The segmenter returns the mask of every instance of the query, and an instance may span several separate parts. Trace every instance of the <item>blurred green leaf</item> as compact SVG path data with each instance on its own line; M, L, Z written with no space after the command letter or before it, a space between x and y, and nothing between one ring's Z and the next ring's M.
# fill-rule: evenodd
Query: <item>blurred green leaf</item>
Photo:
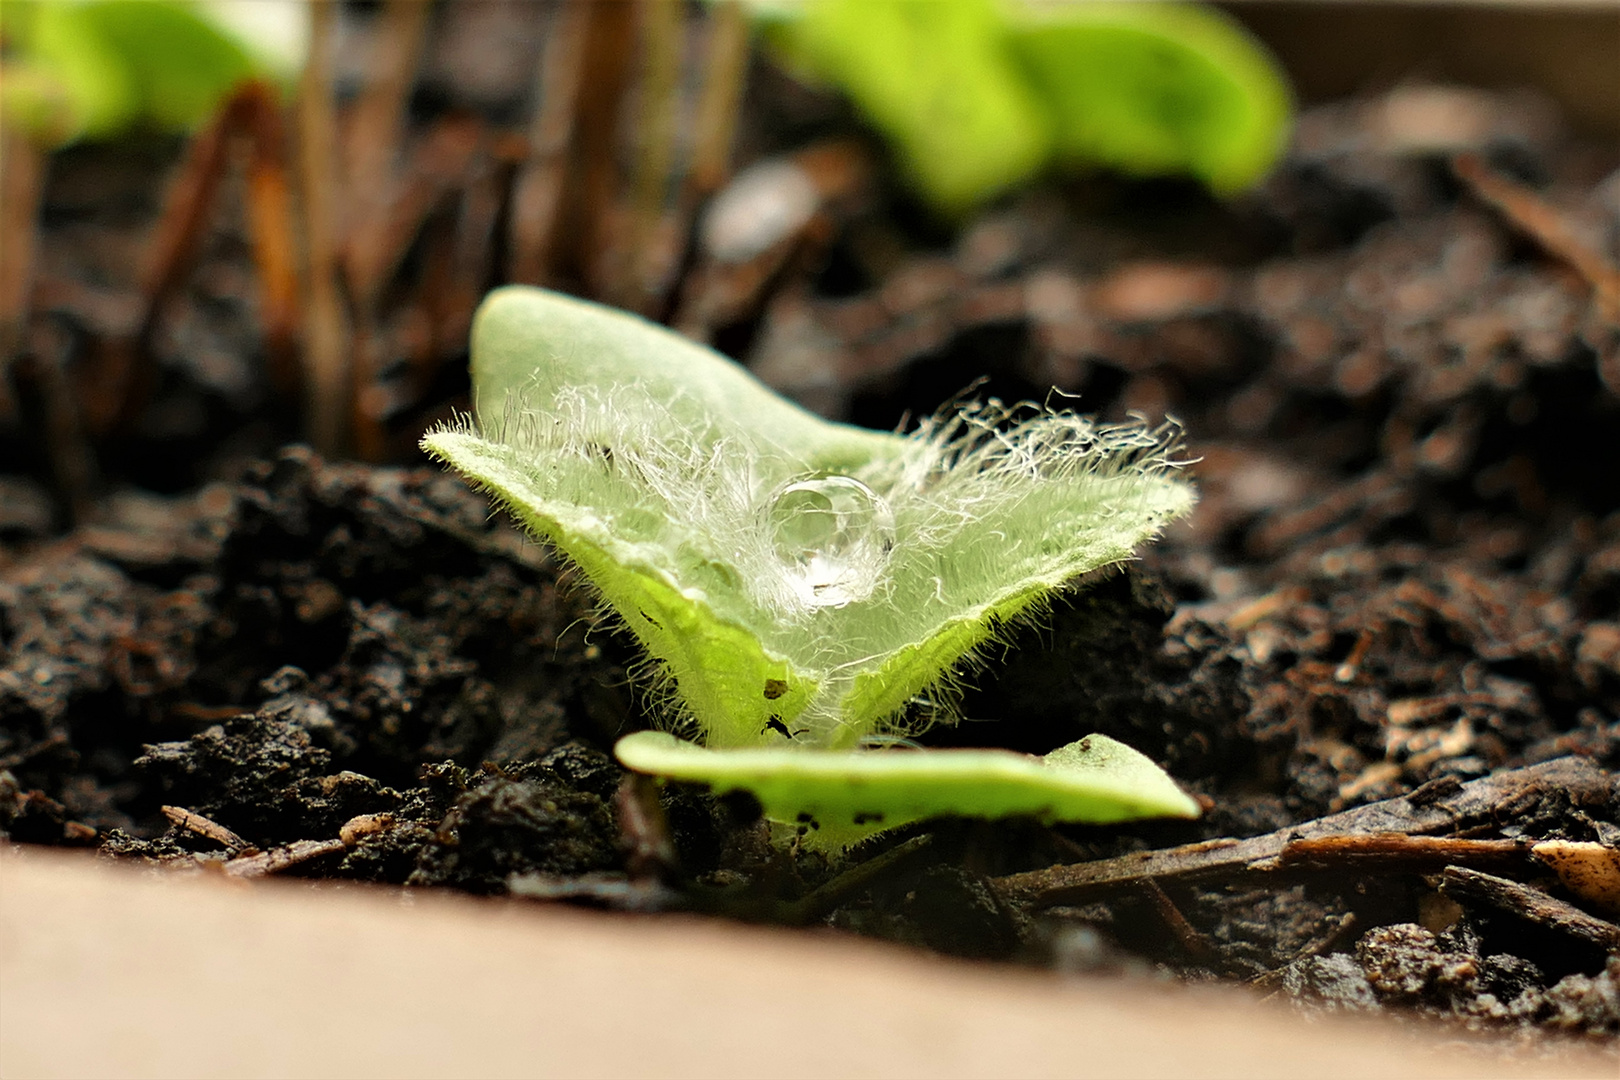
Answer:
M8 114L50 142L111 135L142 120L167 130L185 130L207 117L236 84L260 73L260 66L242 43L211 20L198 6L176 0L6 0L4 29L14 53L6 59L4 101Z
M891 142L903 166L925 197L947 212L958 213L1032 176L1053 159L1066 167L1105 166L1133 176L1190 175L1221 195L1241 190L1263 178L1283 149L1289 132L1291 97L1286 79L1268 52L1233 20L1212 8L1176 3L1116 3L1061 0L815 0L797 3L755 1L755 13L778 54L790 67L838 86Z
M1232 19L1214 9L1180 4L1038 2L1015 6L1009 41L1053 116L1057 153L1068 163L1105 165L1134 176L1191 174L1221 195L1241 190L1263 178L1284 148L1289 129L1291 97L1285 78L1262 46Z
M825 0L805 5L797 19L775 21L776 34L791 61L845 90L866 117L890 140L904 169L932 202L949 212L958 212L1033 175L1047 160L1052 145L1044 111L1004 45L1001 12L990 0L950 0L925 4L912 0Z
M636 771L707 785L717 794L745 790L758 799L766 816L778 823L778 836L797 835L810 848L837 849L884 830L933 817L952 815L998 819L1023 815L1044 821L1101 824L1162 817L1197 818L1200 806L1159 767L1142 753L1104 735L1092 734L1039 758L1001 749L868 752L841 752L785 746L724 750L710 750L658 731L640 731L620 738L613 751L623 765Z

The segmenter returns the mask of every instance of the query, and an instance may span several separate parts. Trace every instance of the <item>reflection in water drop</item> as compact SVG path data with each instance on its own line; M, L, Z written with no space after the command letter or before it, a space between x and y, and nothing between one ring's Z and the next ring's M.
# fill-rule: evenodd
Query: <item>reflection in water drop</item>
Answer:
M894 544L894 517L887 503L864 483L846 476L830 476L791 483L782 488L770 502L768 516L777 555L789 569L791 583L800 600L809 607L839 607L871 595Z

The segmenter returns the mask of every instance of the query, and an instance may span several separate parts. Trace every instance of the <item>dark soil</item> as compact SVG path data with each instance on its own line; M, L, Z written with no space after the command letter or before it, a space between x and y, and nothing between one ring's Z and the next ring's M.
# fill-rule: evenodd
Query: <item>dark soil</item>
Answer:
M1594 283L1461 181L1448 155L1468 150L1533 194L1611 262L1620 249L1620 161L1564 135L1536 99L1470 94L1486 126L1465 144L1435 148L1399 128L1396 94L1307 111L1294 153L1264 191L1227 207L1181 185L1071 179L999 206L952 234L892 193L840 213L823 249L717 336L780 386L828 412L886 428L987 377L986 392L1038 397L1055 384L1103 415L1174 414L1185 424L1203 499L1197 514L1127 570L1086 584L994 659L964 703L965 721L924 741L1042 751L1100 730L1155 757L1207 805L1201 821L1101 829L945 820L897 831L834 861L771 849L755 807L626 779L608 754L615 737L649 722L627 671L638 657L594 612L589 591L454 479L427 469L332 463L280 441L289 428L263 386L238 219L227 205L196 282L159 343L163 379L136 428L94 444L105 492L72 531L26 406L0 436L0 826L12 842L77 846L170 868L362 881L833 926L952 953L1078 970L1248 981L1312 1010L1400 1009L1481 1028L1620 1037L1620 959L1614 893L1570 889L1528 850L1547 839L1620 847L1620 492L1610 440L1620 419L1620 327L1604 319ZM42 271L56 289L35 311L27 347L72 361L119 313L119 259L152 216L167 147L145 148L151 168L112 170L110 151L77 150L56 159L47 192ZM1505 784L1499 806L1411 832L1457 842L1438 855L1356 855L1137 878L1086 894L1017 891L1014 875L1220 838L1257 837L1374 803L1389 820L1460 798L1481 779ZM1532 767L1573 755L1587 763L1581 788L1539 785ZM849 123L785 95L796 140ZM1470 872L1522 887L1532 898L1485 900Z

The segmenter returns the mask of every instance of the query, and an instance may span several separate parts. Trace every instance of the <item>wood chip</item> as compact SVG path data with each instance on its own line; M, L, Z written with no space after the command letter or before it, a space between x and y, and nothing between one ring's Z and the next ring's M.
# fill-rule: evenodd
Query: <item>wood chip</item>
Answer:
M354 846L367 836L376 835L390 831L397 825L397 820L392 813L384 813L363 814L352 818L340 828L340 841L346 847Z
M245 850L251 846L248 842L228 828L204 816L180 807L165 805L160 810L166 818L176 826L213 841L233 852Z
M305 862L326 855L342 852L346 847L341 839L319 841L307 840L294 842L272 850L234 858L224 864L223 870L228 876L247 879L279 873Z
M1480 198L1549 253L1567 264L1585 279L1592 289L1599 309L1609 321L1620 323L1620 269L1607 256L1580 237L1564 214L1533 190L1496 172L1479 155L1463 154L1453 160L1453 170Z
M1589 914L1532 886L1481 872L1459 867L1448 867L1442 874L1440 888L1442 894L1462 902L1485 903L1534 923L1581 939L1606 949L1620 949L1620 926Z
M1426 866L1439 867L1463 862L1510 867L1524 867L1531 850L1528 844L1517 840L1473 839L1411 835L1404 833L1380 833L1368 835L1350 835L1311 837L1290 842L1278 856L1278 865L1322 868L1351 865L1362 871L1380 867L1416 869Z
M1611 913L1620 915L1620 850L1598 843L1555 840L1534 844L1530 853L1554 870L1565 887L1578 897Z

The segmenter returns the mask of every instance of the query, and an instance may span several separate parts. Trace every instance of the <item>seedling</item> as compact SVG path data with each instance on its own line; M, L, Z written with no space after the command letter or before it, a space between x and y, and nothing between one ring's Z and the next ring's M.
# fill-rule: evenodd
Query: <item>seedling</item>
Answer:
M778 397L730 360L633 316L542 290L512 286L491 294L474 322L472 360L477 420L430 433L423 448L469 477L580 568L648 652L664 690L672 727L705 743L707 752L655 736L627 736L618 753L630 768L756 790L773 817L850 832L942 812L1112 821L1122 816L1196 813L1192 803L1140 755L1091 753L1111 763L1094 767L1069 752L1041 766L1027 757L862 750L949 717L960 668L1016 620L1038 613L1059 588L1088 572L1120 561L1193 503L1192 489L1176 475L1174 429L1101 424L1066 411L979 403L938 415L905 436L827 422ZM1141 784L1144 766L1163 784Z
M923 195L947 213L961 211L1030 177L1051 162L1073 169L1103 165L1133 176L1186 175L1223 195L1247 188L1265 175L1287 143L1292 102L1286 79L1269 53L1232 18L1211 7L1177 3L1020 0L813 0L806 3L754 0L768 39L791 69L842 89L894 148L903 169Z
M249 6L181 0L3 0L0 23L8 46L1 97L8 115L48 144L109 136L141 122L163 129L186 130L211 115L219 103L239 82L272 74L290 76L301 63L302 42L296 38L302 12L287 4L271 2ZM244 15L253 24L242 31L236 25Z

